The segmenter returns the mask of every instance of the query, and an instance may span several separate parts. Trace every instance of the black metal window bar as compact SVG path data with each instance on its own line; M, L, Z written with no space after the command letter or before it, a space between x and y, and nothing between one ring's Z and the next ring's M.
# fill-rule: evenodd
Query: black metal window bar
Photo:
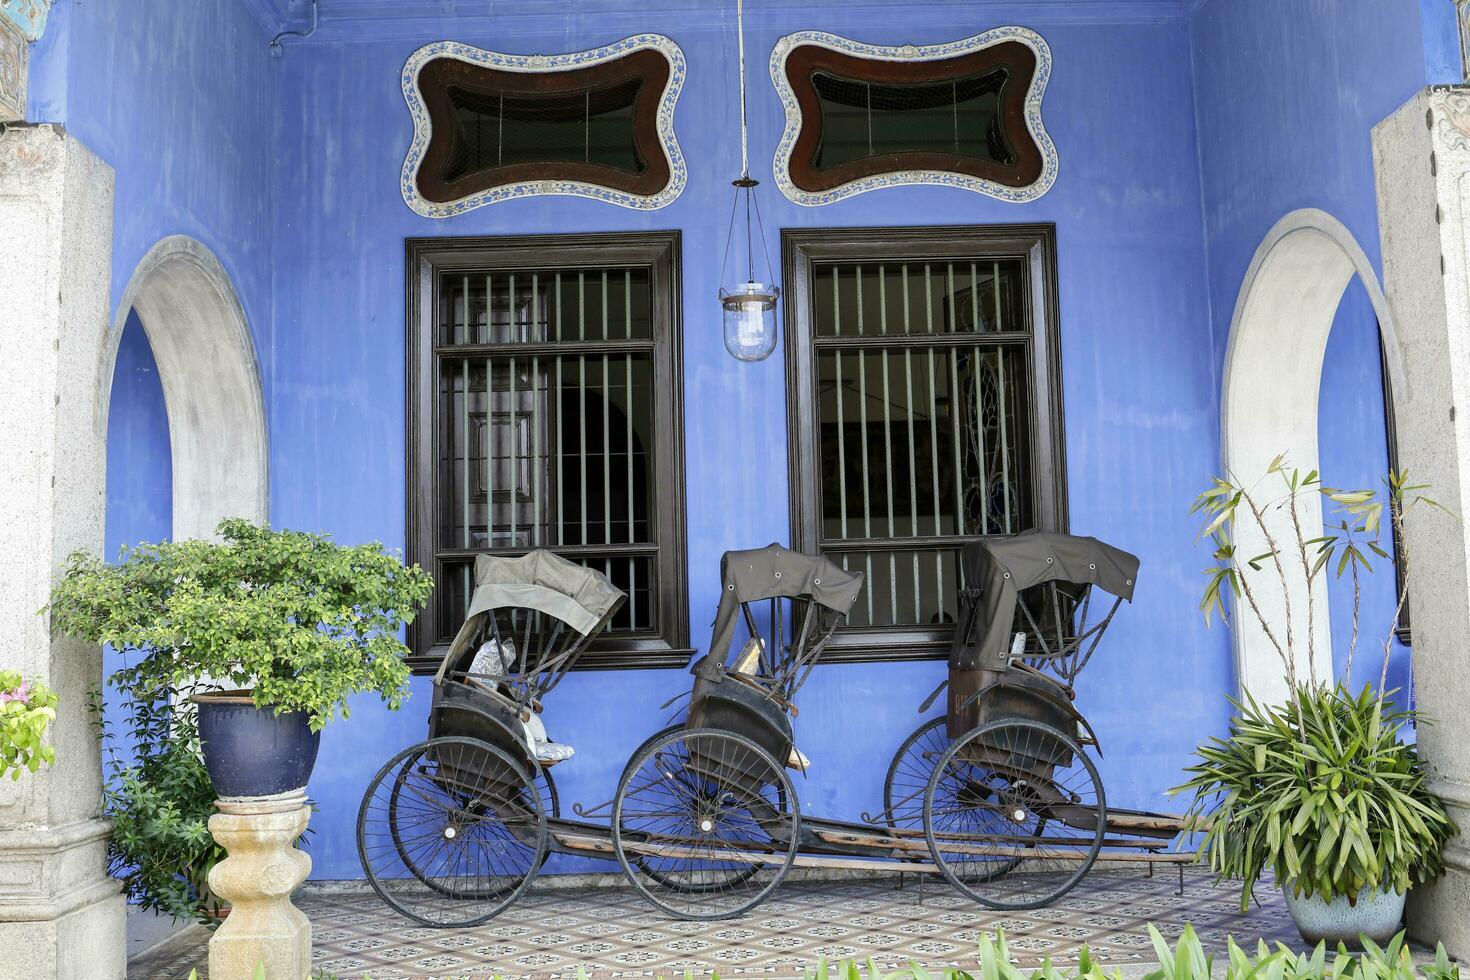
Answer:
M653 523L653 337L649 270L645 268L611 268L452 272L438 279L436 356L439 379L436 426L438 533L434 554L440 568L441 633L451 636L463 619L471 595L473 560L477 554L518 554L540 546L601 571L629 597L608 627L610 634L651 634L658 625L657 543Z
M1027 261L1022 257L989 257L972 261L857 263L815 263L811 273L812 342L817 384L817 446L821 469L820 549L846 568L865 571L869 584L851 619L857 627L917 627L954 623L958 546L971 537L1014 533L1036 525L1032 462L1031 319Z

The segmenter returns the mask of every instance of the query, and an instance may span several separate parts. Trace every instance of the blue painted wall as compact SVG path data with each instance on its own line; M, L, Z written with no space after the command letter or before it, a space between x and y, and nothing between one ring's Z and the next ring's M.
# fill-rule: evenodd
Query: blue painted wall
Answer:
M593 15L589 9L484 29L485 19L434 24L416 39L373 39L342 25L272 61L261 29L237 0L111 5L60 0L33 79L33 117L63 121L118 170L114 297L145 250L165 233L191 233L217 252L240 292L258 344L269 410L273 523L399 546L404 538L404 237L678 228L684 235L686 446L692 641L703 646L713 606L721 551L788 538L785 481L751 481L748 473L785 473L785 390L781 353L761 365L740 365L723 352L714 302L718 259L738 152L732 26L709 12ZM1129 16L1069 23L1064 4L1036 3L1034 16L988 17L996 8L933 4L851 11L831 2L801 13L765 11L749 25L753 169L764 179L782 119L761 61L780 34L815 27L881 43L943 41L1012 21L1035 27L1051 44L1056 64L1044 114L1062 161L1057 185L1040 201L1016 207L957 190L912 187L869 194L818 210L794 207L765 183L762 202L772 242L779 227L1028 222L1056 223L1072 526L1139 553L1145 563L1137 595L1081 683L1080 702L1103 740L1102 772L1113 804L1158 807L1198 740L1223 729L1233 677L1227 634L1203 629L1196 612L1201 561L1187 502L1218 465L1218 378L1234 294L1257 241L1284 211L1312 204L1336 213L1377 256L1368 128L1421 85L1429 48L1416 5L1383 0L1209 0L1192 19ZM525 54L593 47L637 30L661 30L681 44L692 68L675 123L691 168L689 187L671 207L648 215L566 197L514 201L441 222L415 216L399 198L397 178L411 129L398 86L398 69L417 44L442 36ZM824 666L804 691L797 739L815 766L797 790L810 811L846 817L877 806L890 753L919 720L913 710L944 672L940 664ZM579 747L578 758L557 770L564 804L606 800L631 749L664 721L654 707L690 684L684 671L577 673L555 692L546 715L552 735ZM319 804L312 847L316 878L359 876L351 828L359 795L379 763L424 734L428 684L420 678L407 708L393 716L365 697L347 721L328 728L310 791ZM1339 390L1334 417L1352 420L1323 433L1323 460L1352 473L1370 460L1375 405ZM1372 350L1359 318L1333 338L1329 371L1363 376ZM114 424L150 431L155 456L163 424L155 398L115 395ZM126 468L150 457L140 452L114 471L113 514L136 507ZM162 524L115 517L126 537L161 537ZM1307 177L1325 159L1332 175Z
M277 213L276 324L267 383L271 419L273 517L281 525L327 529L343 540L403 541L403 237L676 228L684 234L684 313L690 604L696 646L706 643L722 551L788 539L787 489L782 478L751 481L750 473L784 474L786 467L783 357L752 365L736 363L723 349L715 301L717 266L738 158L732 29L663 12L638 19L637 29L666 32L682 46L691 68L675 123L691 168L689 186L673 205L650 215L565 197L514 201L441 222L417 217L400 200L396 181L411 131L397 72L419 40L360 41L293 47L284 58ZM951 189L891 189L815 210L796 207L765 183L762 207L770 230L796 226L1056 222L1059 249L1062 357L1073 526L1138 552L1146 562L1136 603L1119 617L1111 642L1089 670L1080 699L1104 740L1107 792L1119 804L1157 806L1198 738L1220 728L1232 669L1223 633L1204 631L1194 612L1198 561L1186 504L1218 457L1186 26L1178 20L1157 24L1038 24L1056 58L1044 116L1061 155L1061 177L1037 203L1018 207ZM880 805L882 777L894 749L919 720L914 710L944 672L939 662L917 666L871 665L822 667L802 694L797 740L815 763L797 792L813 812L849 817ZM556 770L565 803L607 800L631 749L663 722L654 706L690 686L687 672L670 670L576 674L549 699L546 723L555 737L579 747L578 758ZM377 763L424 733L427 700L423 685L396 717L365 702L346 724L327 729L311 793L325 804L314 820L314 875L327 878L359 875L351 831L353 807ZM751 90L751 141L756 174L766 178L782 115L761 62L778 37L792 29L819 28L878 42L946 40L996 25L946 7L914 6L901 15L851 14L834 3L799 16L772 13L748 25L748 51L757 52ZM570 13L552 20L518 21L514 36L452 32L457 40L522 53L575 50L615 40L622 25ZM1149 85L1139 87L1139 65L1148 65Z
M1332 328L1324 361L1319 410L1320 464L1326 486L1382 490L1389 463L1377 319L1361 281L1354 280L1345 293ZM1378 681L1397 601L1393 565L1370 554L1377 570L1370 576L1360 576L1359 635L1350 678L1353 688ZM1352 632L1353 589L1350 571L1328 580L1335 667L1338 677L1345 679ZM1388 687L1409 690L1409 648L1395 641L1389 644ZM1391 551L1391 535L1385 533L1381 544ZM1329 509L1326 520L1334 520Z
M1388 0L1334 3L1329 0L1207 0L1190 23L1213 340L1217 363L1221 366L1238 291L1252 256L1272 224L1294 208L1320 208L1342 221L1377 268L1379 245L1370 130L1427 83L1451 80L1458 68L1452 4L1445 0L1425 0L1417 5ZM1387 466L1376 320L1360 282L1351 284L1339 309L1324 362L1319 421L1320 460L1324 481L1332 486L1379 487ZM1375 681L1395 600L1391 568L1364 582L1362 644L1353 683L1365 680L1365 652ZM1336 666L1343 669L1351 626L1351 585L1346 580L1329 583ZM1407 650L1396 645L1390 683L1407 685Z
M263 357L271 347L264 341L271 318L272 203L276 178L272 145L278 67L268 54L268 36L239 0L205 0L108 3L55 0L45 35L33 46L29 120L60 123L115 170L115 201L112 294L114 308L142 256L163 237L178 233L199 239L221 260L239 295Z
M105 556L115 560L125 544L166 539L171 536L172 509L171 452L163 391L154 356L137 314L130 314L124 326L114 372L108 417ZM106 646L103 661L104 677L125 666L123 655ZM119 750L132 743L125 728L114 728ZM104 693L104 710L111 719L116 700L110 689Z

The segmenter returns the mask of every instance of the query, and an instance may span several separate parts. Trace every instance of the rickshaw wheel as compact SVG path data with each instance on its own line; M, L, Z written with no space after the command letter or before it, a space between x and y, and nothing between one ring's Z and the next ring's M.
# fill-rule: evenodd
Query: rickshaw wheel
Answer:
M743 736L714 729L679 729L653 739L632 757L620 780L612 811L612 838L617 859L634 887L656 907L678 918L708 920L732 918L754 907L778 887L795 860L800 817L794 790L786 770L766 750ZM642 849L653 845L668 849L654 855Z
M694 893L712 890L722 884L718 882L698 882L682 881L673 876L665 875L658 869L656 860L646 860L641 856L635 856L630 860L645 874L661 886L678 891ZM633 764L647 747L671 733L683 730L683 724L675 724L656 733L639 746L630 757L621 779L626 779ZM761 866L753 864L732 871L725 883L742 883L759 872Z
M901 744L890 765L884 783L884 818L889 827L901 829L922 828L924 795L936 762L950 743L947 731L947 719L942 716L924 722Z
M1033 720L1015 719L992 721L955 740L937 761L925 792L923 812L925 835L934 861L952 885L987 908L1002 910L1034 909L1050 904L1075 887L1096 861L1106 831L1106 797L1095 765L1075 739L1055 727Z
M357 831L359 857L372 889L396 912L430 927L469 927L488 920L516 901L547 857L546 813L537 776L497 747L472 738L456 736L431 739L401 751L382 767L370 784L359 809Z

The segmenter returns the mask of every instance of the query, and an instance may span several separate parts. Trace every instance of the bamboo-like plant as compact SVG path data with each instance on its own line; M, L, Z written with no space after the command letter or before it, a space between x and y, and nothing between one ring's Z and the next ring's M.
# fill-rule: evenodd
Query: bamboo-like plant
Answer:
M1227 738L1213 738L1197 750L1199 762L1186 770L1191 778L1171 792L1193 791L1191 828L1203 831L1197 855L1222 879L1242 880L1241 908L1248 907L1254 883L1267 868L1292 894L1353 901L1365 889L1402 891L1441 872L1441 846L1458 831L1429 787L1415 748L1400 737L1415 715L1389 701L1397 691L1386 689L1392 641L1407 598L1408 574L1400 579L1394 615L1385 638L1377 684L1352 693L1352 672L1360 634L1361 577L1392 556L1380 538L1390 528L1404 557L1404 516L1413 509L1445 510L1401 472L1389 473L1382 491L1336 489L1323 486L1316 471L1300 472L1278 455L1261 479L1248 486L1231 476L1216 478L1196 499L1192 510L1205 516L1201 536L1213 541L1213 556L1200 606L1207 625L1215 613L1228 624L1226 601L1249 612L1280 659L1289 693L1284 705L1262 705L1247 693L1237 701ZM1321 678L1315 668L1313 584L1329 570L1339 578L1349 574L1353 588L1352 626L1343 679ZM1316 494L1335 507L1322 535L1308 538L1302 528L1303 501ZM1294 635L1289 566L1298 565L1305 585L1307 640ZM1277 629L1262 611L1261 596L1269 588L1281 588L1286 622ZM1266 540L1267 551L1246 557L1237 550L1237 535L1246 523ZM1271 512L1286 512L1294 537L1284 542L1272 532ZM1263 486L1274 478L1280 480L1280 493ZM1303 672L1297 662L1303 653L1309 662Z

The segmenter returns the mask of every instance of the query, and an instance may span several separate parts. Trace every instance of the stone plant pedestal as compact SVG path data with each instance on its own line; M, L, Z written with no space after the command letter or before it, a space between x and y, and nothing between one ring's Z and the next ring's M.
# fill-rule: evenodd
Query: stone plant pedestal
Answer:
M228 852L228 857L211 870L208 883L213 893L231 902L231 910L209 942L209 975L212 980L251 980L262 963L266 980L302 980L311 974L311 926L306 916L292 905L289 897L310 873L311 858L293 845L308 825L309 808L303 791L278 796L222 799L215 804L219 811L208 821L211 834Z

